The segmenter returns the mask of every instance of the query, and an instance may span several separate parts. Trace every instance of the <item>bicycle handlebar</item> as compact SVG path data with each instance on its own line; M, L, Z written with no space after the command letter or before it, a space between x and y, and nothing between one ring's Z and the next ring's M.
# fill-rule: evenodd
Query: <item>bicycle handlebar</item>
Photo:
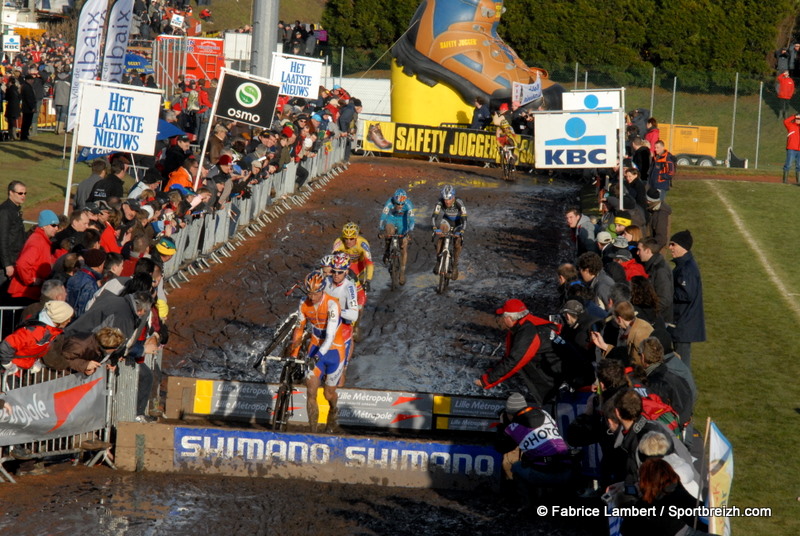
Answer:
M265 360L280 361L293 362L297 364L305 364L307 359L298 357L286 356L288 357L281 356L269 355L264 357Z

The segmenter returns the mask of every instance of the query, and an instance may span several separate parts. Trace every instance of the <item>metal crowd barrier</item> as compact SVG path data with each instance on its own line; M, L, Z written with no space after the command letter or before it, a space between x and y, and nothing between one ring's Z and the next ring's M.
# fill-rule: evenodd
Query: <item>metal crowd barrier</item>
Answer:
M14 479L2 465L13 460L32 460L61 455L75 455L75 464L79 463L81 454L92 451L93 455L85 464L90 467L101 461L115 467L107 452L111 449L112 429L120 422L134 421L137 416L137 404L141 372L152 374L151 390L148 394L148 404L145 413L158 408L157 396L151 396L154 389L157 395L160 383L162 354L160 350L155 354L145 355L144 363L148 370L143 371L142 365L122 359L114 372L102 368L106 381L104 427L94 430L42 440L31 441L7 446L0 446L0 478L15 483ZM70 370L60 371L44 368L38 372L23 371L19 376L3 374L0 389L3 393L68 376L75 373ZM3 339L12 332L23 307L0 307L0 334Z
M297 191L295 182L298 164L292 162L282 171L251 187L249 198L235 198L219 210L191 221L182 229L172 236L176 244L176 254L164 264L164 278L174 288L189 280L187 274L196 275L198 269L208 267L210 261L221 262L248 236L253 237L267 225L276 216L283 213L294 205L299 206L307 200L310 189L321 186L338 173L338 168L345 160L346 138L338 138L330 141L327 150L320 150L316 156L305 161L302 166L309 171L309 177L301 192Z
M114 393L115 375L103 369L107 376L105 425L101 428L72 435L68 435L42 440L33 441L7 446L0 446L0 478L15 483L14 478L6 471L4 464L9 461L27 459L39 459L51 456L64 455L76 455L94 451L93 457L85 463L88 467L94 465L100 461L104 461L113 467L113 463L108 456L110 445L112 421L111 416L112 393ZM38 372L23 371L19 376L3 374L0 389L3 393L67 376L74 372L69 370L57 371L48 368L44 368ZM23 307L0 307L0 334L3 339L13 331ZM80 461L80 457L75 457L75 465Z

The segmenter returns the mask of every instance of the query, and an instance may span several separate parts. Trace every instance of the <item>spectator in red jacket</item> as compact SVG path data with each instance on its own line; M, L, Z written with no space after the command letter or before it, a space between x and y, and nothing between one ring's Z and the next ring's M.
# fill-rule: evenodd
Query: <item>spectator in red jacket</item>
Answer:
M788 104L793 96L795 89L795 85L793 80L789 75L789 71L784 71L777 77L776 88L778 98L781 104L781 108L779 116L782 120L787 117Z
M25 243L21 252L15 264L14 273L8 289L9 294L18 305L27 305L40 299L42 283L51 275L54 258L52 252L51 240L59 230L59 218L52 210L43 210L38 216L38 225Z
M798 184L800 184L800 114L796 114L784 120L784 125L787 130L787 140L786 148L787 152L786 161L783 170L783 183L787 183L788 174L793 161L795 166L795 178Z
M35 320L29 320L3 340L0 344L0 363L5 370L6 374L14 374L20 369L30 370L35 373L39 371L43 366L39 360L46 354L51 344L73 317L73 309L67 302L54 300L46 303L42 311Z

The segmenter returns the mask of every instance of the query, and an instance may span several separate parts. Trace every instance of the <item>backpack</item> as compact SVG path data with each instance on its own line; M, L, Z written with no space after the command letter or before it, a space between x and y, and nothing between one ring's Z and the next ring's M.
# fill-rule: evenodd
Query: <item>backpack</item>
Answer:
M647 420L660 422L668 428L677 438L681 438L682 427L677 412L668 404L661 399L660 396L654 393L648 393L646 396L642 394L642 414Z

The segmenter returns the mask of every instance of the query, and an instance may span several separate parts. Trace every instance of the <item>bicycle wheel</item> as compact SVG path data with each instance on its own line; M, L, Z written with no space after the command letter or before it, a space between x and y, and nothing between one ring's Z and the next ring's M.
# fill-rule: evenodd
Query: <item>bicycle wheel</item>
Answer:
M449 280L449 276L448 272L450 267L449 256L445 254L441 254L439 262L439 278L437 287L436 292L440 294L444 293L447 288Z
M391 253L390 264L389 269L391 277L391 289L392 291L396 290L399 286L400 268L400 260L399 253L393 250Z
M508 173L509 173L507 157L505 151L501 153L500 164L501 164L502 176L503 180L508 180Z
M271 422L271 428L275 431L285 431L288 423L287 424L286 413L289 405L289 401L291 393L288 386L282 383L278 390L273 410Z

